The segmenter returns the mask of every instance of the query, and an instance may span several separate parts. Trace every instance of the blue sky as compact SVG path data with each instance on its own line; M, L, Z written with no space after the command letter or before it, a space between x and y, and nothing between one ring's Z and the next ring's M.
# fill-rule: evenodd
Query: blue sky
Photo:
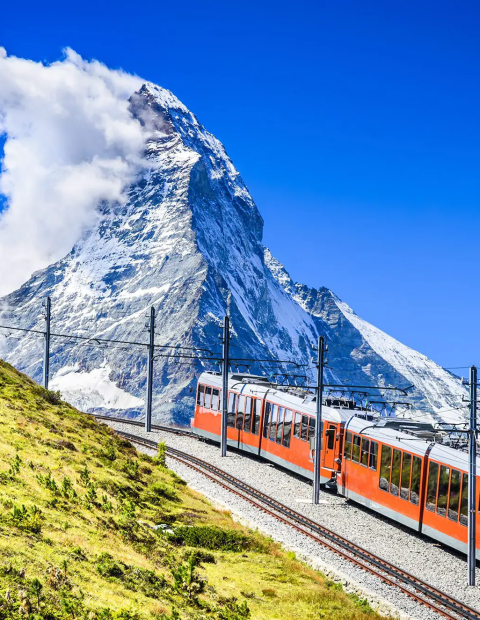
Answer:
M172 90L223 143L246 182L265 220L265 242L296 279L312 286L329 286L364 318L447 367L480 363L478 260L479 256L480 192L479 47L480 7L477 2L406 1L272 2L247 0L240 4L211 1L102 3L86 0L77 6L53 1L43 4L29 2L3 4L0 26L0 42L10 54L48 62L59 58L63 47L70 46L86 58L97 58L111 67L121 67Z

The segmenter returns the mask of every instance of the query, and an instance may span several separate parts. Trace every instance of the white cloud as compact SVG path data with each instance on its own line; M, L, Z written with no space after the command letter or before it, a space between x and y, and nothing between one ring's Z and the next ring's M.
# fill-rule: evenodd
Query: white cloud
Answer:
M122 200L122 191L142 166L142 154L147 136L146 130L128 111L128 98L144 83L141 79L123 72L111 70L97 61L84 61L74 50L67 49L63 60L47 65L7 55L4 49L0 47L0 134L6 134L2 172L0 176L0 191L8 198L8 207L0 218L0 295L10 292L27 280L33 271L44 267L67 254L85 229L91 226L98 216L97 208L102 201L112 202Z

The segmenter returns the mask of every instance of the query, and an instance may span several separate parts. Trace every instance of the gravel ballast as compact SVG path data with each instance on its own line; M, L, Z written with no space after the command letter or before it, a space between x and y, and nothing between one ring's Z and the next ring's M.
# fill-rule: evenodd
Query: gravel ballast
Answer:
M107 422L112 428L157 441L163 441L170 446L207 461L242 480L312 519L427 582L470 606L480 609L480 593L478 587L468 587L466 558L426 538L422 537L331 492L321 491L321 502L317 507L311 504L312 487L310 483L289 474L267 463L230 451L225 459L221 457L218 446L188 437L157 431L147 434L140 428L117 422ZM168 466L175 471L193 488L205 495L213 502L228 508L235 517L267 534L332 578L340 580L346 588L368 598L373 607L384 613L389 613L387 600L398 612L398 617L405 618L429 619L440 618L438 614L420 605L397 589L388 585L307 537L254 507L249 503L190 468L169 458ZM480 572L477 568L477 584L480 577Z

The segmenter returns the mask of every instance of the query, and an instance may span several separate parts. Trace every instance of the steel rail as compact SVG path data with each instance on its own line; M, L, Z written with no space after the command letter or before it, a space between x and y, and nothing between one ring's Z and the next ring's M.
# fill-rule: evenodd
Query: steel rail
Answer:
M140 421L103 415L93 414L89 414L93 417L97 419L121 423L129 425L136 426L144 428L144 422L140 422ZM152 424L151 429L171 433L174 434L195 437L197 436L191 431L182 429L177 427L158 425Z
M225 488L246 500L253 505L345 558L389 584L400 589L407 595L443 616L452 620L466 619L471 620L480 620L480 612L470 607L396 566L277 501L224 471L200 459L174 448L167 447L167 455L174 459L208 477ZM121 431L115 431L121 436L133 442L151 449L157 449L157 442ZM162 427L162 429L176 432L169 427Z

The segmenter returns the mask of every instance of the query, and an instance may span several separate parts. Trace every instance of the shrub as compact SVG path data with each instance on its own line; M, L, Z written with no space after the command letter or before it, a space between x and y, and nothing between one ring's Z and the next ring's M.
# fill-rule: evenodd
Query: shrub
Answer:
M235 599L227 602L224 608L219 610L218 616L217 616L219 620L242 620L250 618L251 614L250 610L246 601L244 601L240 604L237 603Z
M29 510L23 505L20 507L13 505L12 518L13 524L21 530L33 533L40 533L41 529L41 522L40 524L41 512L36 505Z
M127 459L122 465L122 470L126 473L128 477L132 479L136 479L138 476L139 468L138 461L134 459Z
M13 476L14 475L19 473L20 469L20 465L22 464L22 460L21 459L17 453L11 463L9 474Z
M218 550L239 552L255 547L255 541L250 537L241 532L234 530L225 530L217 526L200 525L190 527L184 526L180 526L175 529L173 534L167 534L170 541L176 544L182 544L193 547L199 547L212 550Z
M99 556L96 567L99 574L105 577L113 577L118 578L123 576L123 570L121 565L114 560L112 556L108 553L103 553Z
M38 473L36 477L38 482L53 493L55 495L59 495L59 490L57 485L55 481L52 477L49 469L45 475L39 474Z
M195 570L195 564L194 559L191 555L188 560L177 567L171 569L171 573L174 580L173 589L188 598L193 599L204 590L206 583L198 574Z
M167 448L165 442L160 442L159 441L157 454L155 460L157 464L161 467L166 468L166 454Z
M159 498L163 498L172 501L177 501L178 497L177 493L174 488L170 486L163 482L156 482L149 486L147 493L148 499L155 500Z
M200 549L195 550L190 552L188 552L184 555L184 559L188 561L191 557L195 566L199 566L202 563L208 563L215 564L216 562L214 555Z

